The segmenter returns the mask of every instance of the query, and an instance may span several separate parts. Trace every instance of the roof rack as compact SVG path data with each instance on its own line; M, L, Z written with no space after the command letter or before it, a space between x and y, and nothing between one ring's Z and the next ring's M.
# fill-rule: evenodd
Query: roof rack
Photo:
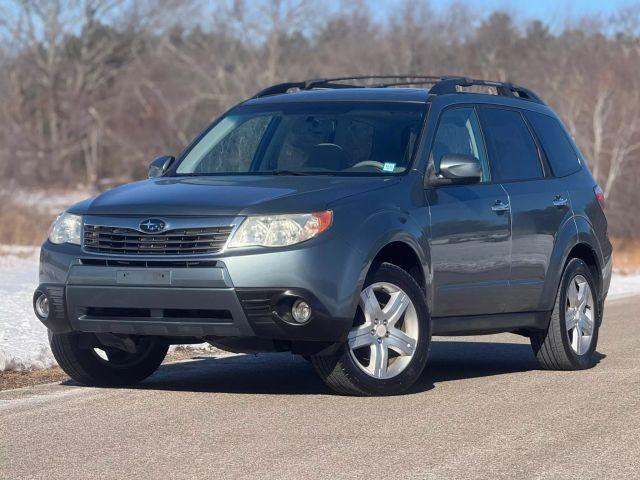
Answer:
M481 86L492 87L496 89L497 95L507 97L521 99L543 104L542 100L532 91L509 82L501 82L475 79L459 76L446 76L442 77L421 75L395 75L379 75L344 77L305 80L300 82L289 82L277 84L264 89L256 94L253 98L259 98L267 96L287 93L293 91L320 89L365 88L383 88L416 85L432 85L428 94L439 95L458 93L464 88L475 86ZM350 80L388 80L384 82L366 85L346 83L336 83Z
M527 100L542 104L542 101L535 93L528 89L509 82L503 82L484 80L473 79L465 77L444 77L430 89L429 94L440 95L454 93L458 93L460 88L464 88L474 86L481 86L494 87L498 95L502 96Z
M258 98L271 95L287 93L291 90L334 89L345 88L382 88L392 86L422 84L435 84L441 80L442 77L418 75L402 75L395 74L391 75L376 75L312 79L299 82L286 82L270 86L257 93L253 98ZM392 80L390 79L403 80L403 82L394 82L390 83L386 82L370 85L363 85L339 83L334 83L350 80L384 80L382 79ZM413 78L413 82L408 80Z

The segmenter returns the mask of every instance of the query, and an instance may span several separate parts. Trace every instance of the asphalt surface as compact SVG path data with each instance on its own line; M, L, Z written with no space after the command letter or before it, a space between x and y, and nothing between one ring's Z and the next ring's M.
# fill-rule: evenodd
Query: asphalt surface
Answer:
M379 478L408 479L494 478L603 479L640 478L640 296L608 302L599 345L600 364L583 372L550 372L538 371L527 340L511 334L435 341L429 367L412 393L394 398L348 398L330 394L305 361L287 354L209 358L164 366L137 389L87 389L68 382L0 392L0 479L179 478L293 478Z

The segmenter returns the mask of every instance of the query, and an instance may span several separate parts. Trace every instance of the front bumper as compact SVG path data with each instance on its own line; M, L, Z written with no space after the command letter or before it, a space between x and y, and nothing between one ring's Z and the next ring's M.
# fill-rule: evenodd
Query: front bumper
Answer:
M77 247L67 245L59 246L46 243L42 248L39 292L46 294L49 299L50 314L43 322L52 332L61 333L74 331L191 338L252 337L272 340L334 342L344 341L352 322L351 299L334 291L338 282L328 282L321 276L300 275L294 266L299 264L308 274L312 266L307 263L314 256L302 250L206 260L195 266L184 261L163 261L157 258L140 268L138 258L115 261L110 258L86 255ZM296 298L302 298L311 305L313 313L309 323L300 326L287 317L286 310ZM345 273L332 272L325 259L323 275L338 275ZM242 286L235 285L232 279L234 270Z

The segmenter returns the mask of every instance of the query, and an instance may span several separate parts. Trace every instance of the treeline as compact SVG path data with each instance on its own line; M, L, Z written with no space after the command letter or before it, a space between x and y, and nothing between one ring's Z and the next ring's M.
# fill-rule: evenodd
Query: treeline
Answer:
M487 13L476 7L457 3L444 10L433 10L428 1L404 0L377 13L376 2L347 1L330 12L322 2L298 0L221 1L217 2L108 0L8 0L0 8L0 173L4 185L74 187L80 184L99 188L144 177L149 160L159 154L179 152L192 137L222 111L266 86L280 81L350 74L391 73L458 74L520 83L534 90L561 115L587 157L593 171L607 195L613 234L628 236L640 233L640 217L632 206L640 204L640 6L626 8L610 18L580 18L552 28L541 21L521 21L508 12Z

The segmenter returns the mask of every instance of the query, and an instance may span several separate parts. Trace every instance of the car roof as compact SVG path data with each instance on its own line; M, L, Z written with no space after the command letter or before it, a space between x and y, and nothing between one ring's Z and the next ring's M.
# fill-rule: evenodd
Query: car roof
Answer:
M339 88L337 89L324 89L304 90L296 92L271 95L247 100L243 105L255 105L297 102L347 101L386 102L404 102L425 103L429 97L429 93L427 89L421 88Z
M477 79L461 76L438 76L407 74L399 75L395 74L387 75L373 75L312 79L301 81L280 83L264 88L244 104L261 104L328 101L407 102L424 103L436 98L453 103L459 102L462 96L466 97L471 92L464 89L473 88L488 88L495 91L493 103L500 104L502 99L517 100L520 107L524 105L523 100L530 104L545 105L538 95L526 88L510 82ZM374 81L371 85L358 85L357 82ZM429 85L428 90L421 85Z
M425 103L441 99L446 104L461 104L470 103L511 107L530 110L557 117L551 108L544 104L518 98L512 98L491 94L467 92L450 93L441 95L430 94L429 89L421 88L403 88L395 87L391 88L339 88L304 90L293 92L276 94L251 98L240 105L270 105L304 102L392 102Z

